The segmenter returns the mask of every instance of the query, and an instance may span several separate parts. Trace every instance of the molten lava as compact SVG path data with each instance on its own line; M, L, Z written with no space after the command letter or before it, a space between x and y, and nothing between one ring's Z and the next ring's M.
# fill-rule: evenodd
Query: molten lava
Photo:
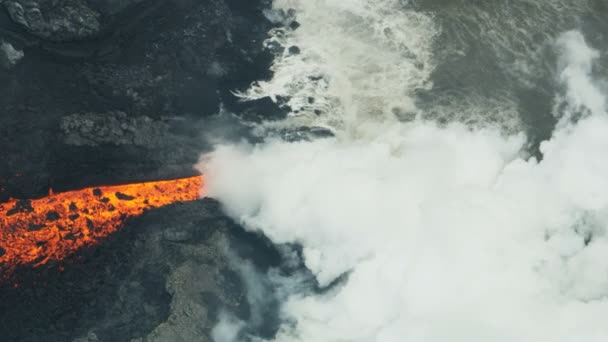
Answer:
M197 176L182 179L90 188L76 191L54 194L50 193L48 197L32 200L11 200L6 203L0 203L0 274L8 275L20 265L30 265L37 267L53 260L60 261L81 248L93 245L119 229L126 219L140 215L146 210L163 206L180 201L190 201L198 199L203 185L203 177Z

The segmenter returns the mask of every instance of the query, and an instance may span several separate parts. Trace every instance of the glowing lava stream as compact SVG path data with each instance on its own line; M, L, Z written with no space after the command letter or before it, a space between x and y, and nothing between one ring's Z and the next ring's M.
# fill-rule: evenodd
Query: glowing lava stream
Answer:
M11 200L6 203L0 203L0 274L8 275L20 265L31 265L38 267L52 260L61 261L79 249L96 243L119 229L126 219L140 215L146 210L163 206L182 201L190 201L199 199L204 182L202 175L181 179L89 188L64 193L52 194L44 198L32 200Z

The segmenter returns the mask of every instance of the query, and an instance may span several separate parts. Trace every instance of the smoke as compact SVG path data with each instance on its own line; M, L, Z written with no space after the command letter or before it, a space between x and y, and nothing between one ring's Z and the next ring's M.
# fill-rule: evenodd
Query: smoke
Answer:
M255 264L239 255L239 244L225 244L223 246L223 252L228 261L229 269L235 272L239 279L245 295L247 309L238 313L231 312L226 308L221 308L216 326L212 329L211 336L214 342L237 342L241 341L264 342L263 336L272 336L276 330L278 324L277 315L280 303L284 302L295 293L301 294L310 293L315 284L310 273L304 270L298 250L292 245L282 245L276 246L277 250L281 255L282 264L277 267L271 267L267 271L263 271ZM246 303L239 303L241 307Z
M522 134L506 136L494 128L472 129L456 122L443 126L420 120L401 122L373 114L379 111L390 113L398 83L409 79L402 87L427 85L429 75L416 68L417 59L390 66L367 79L356 71L336 66L356 55L352 50L373 31L353 32L334 28L338 23L326 18L328 40L329 57L322 54L311 38L291 37L314 51L295 64L279 59L276 78L255 91L275 93L289 91L295 101L309 90L301 80L307 72L300 63L336 62L320 72L329 80L341 80L349 89L314 91L314 96L325 98L344 117L348 127L336 125L336 137L303 142L288 142L270 139L260 145L221 145L201 160L200 167L206 175L208 195L221 200L227 213L251 230L261 231L276 244L294 243L302 246L303 262L323 287L348 273L346 280L332 290L321 294L291 286L282 303L283 323L274 341L358 341L499 342L503 341L602 342L608 338L608 327L603 320L608 308L608 177L608 120L605 99L592 78L593 62L599 56L576 30L561 35L554 44L560 56L558 77L564 89L556 96L555 114L563 118L551 139L541 144L542 160L528 159L524 150L526 139ZM307 5L348 12L370 27L376 27L376 20L395 7L398 1L320 1L288 2L303 14L301 35L307 36ZM433 36L433 25L423 26L413 14L402 19L400 27L416 37ZM369 53L390 56L396 47L379 38ZM381 83L382 72L393 73L396 67L403 72L397 82ZM381 99L370 102L369 90L374 85ZM330 40L339 31L350 44ZM417 54L418 58L432 65L431 54ZM286 81L281 75L297 77ZM417 110L411 101L408 110Z
M213 328L211 336L214 342L236 342L246 340L255 340L251 332L260 332L269 322L263 321L272 317L272 311L276 308L277 297L272 291L273 284L251 261L242 259L234 250L235 246L232 246L226 243L223 247L223 252L228 261L229 267L239 277L240 283L244 290L247 309L246 315L240 314L247 317L237 317L236 314L223 309L220 312L217 325Z

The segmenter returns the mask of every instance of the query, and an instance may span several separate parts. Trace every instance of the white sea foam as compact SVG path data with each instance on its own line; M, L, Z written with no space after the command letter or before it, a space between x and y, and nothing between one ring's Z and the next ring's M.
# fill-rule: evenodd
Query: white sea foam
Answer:
M275 7L294 7L302 27L284 38L303 49L299 56L278 58L275 79L255 87L249 95L291 95L292 106L311 119L336 123L337 137L309 142L268 141L259 145L222 145L201 160L200 166L207 176L207 194L220 200L229 214L249 229L260 230L276 243L296 242L302 245L306 264L323 286L348 272L347 281L328 293L317 295L294 290L282 306L284 321L275 341L332 341L493 342L531 341L564 342L603 342L608 340L608 327L603 320L608 311L608 127L605 98L594 84L590 68L597 54L578 32L566 32L555 42L561 57L559 78L565 89L557 98L559 115L580 120L563 120L551 139L542 144L543 161L521 157L526 140L522 134L506 137L500 131L487 128L473 130L457 122L443 126L418 120L403 122L391 118L395 104L417 112L413 99L415 89L428 86L432 57L430 46L436 31L431 16L399 9L400 1L333 0L276 1ZM308 112L304 99L314 96L329 116L320 119ZM413 58L400 60L405 50L413 52ZM386 26L397 40L383 37ZM313 75L322 76L324 82L309 81Z
M288 49L276 59L272 69L275 73L272 80L260 82L244 95L248 100L266 96L289 98L288 104L292 109L291 116L303 116L297 122L307 121L312 124L345 130L358 128L362 120L377 120L390 119L397 115L415 114L416 110L413 95L416 90L430 88L429 76L433 69L431 44L437 30L431 16L403 9L403 0L314 0L306 1L278 0L273 3L276 10L296 9L296 20L302 25L295 31L279 29L272 32L268 43L275 42L285 47L299 46L301 54L290 54Z

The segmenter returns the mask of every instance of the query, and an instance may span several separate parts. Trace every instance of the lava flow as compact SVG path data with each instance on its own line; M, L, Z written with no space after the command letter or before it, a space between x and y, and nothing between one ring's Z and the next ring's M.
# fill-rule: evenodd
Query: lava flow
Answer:
M190 201L198 199L203 185L202 175L183 179L139 183L122 185L97 187L50 195L44 198L32 200L11 200L6 203L0 203L0 274L6 276L22 265L30 265L37 267L51 261L61 261L81 248L93 245L119 229L126 219L140 215L146 210L163 206L180 201Z

